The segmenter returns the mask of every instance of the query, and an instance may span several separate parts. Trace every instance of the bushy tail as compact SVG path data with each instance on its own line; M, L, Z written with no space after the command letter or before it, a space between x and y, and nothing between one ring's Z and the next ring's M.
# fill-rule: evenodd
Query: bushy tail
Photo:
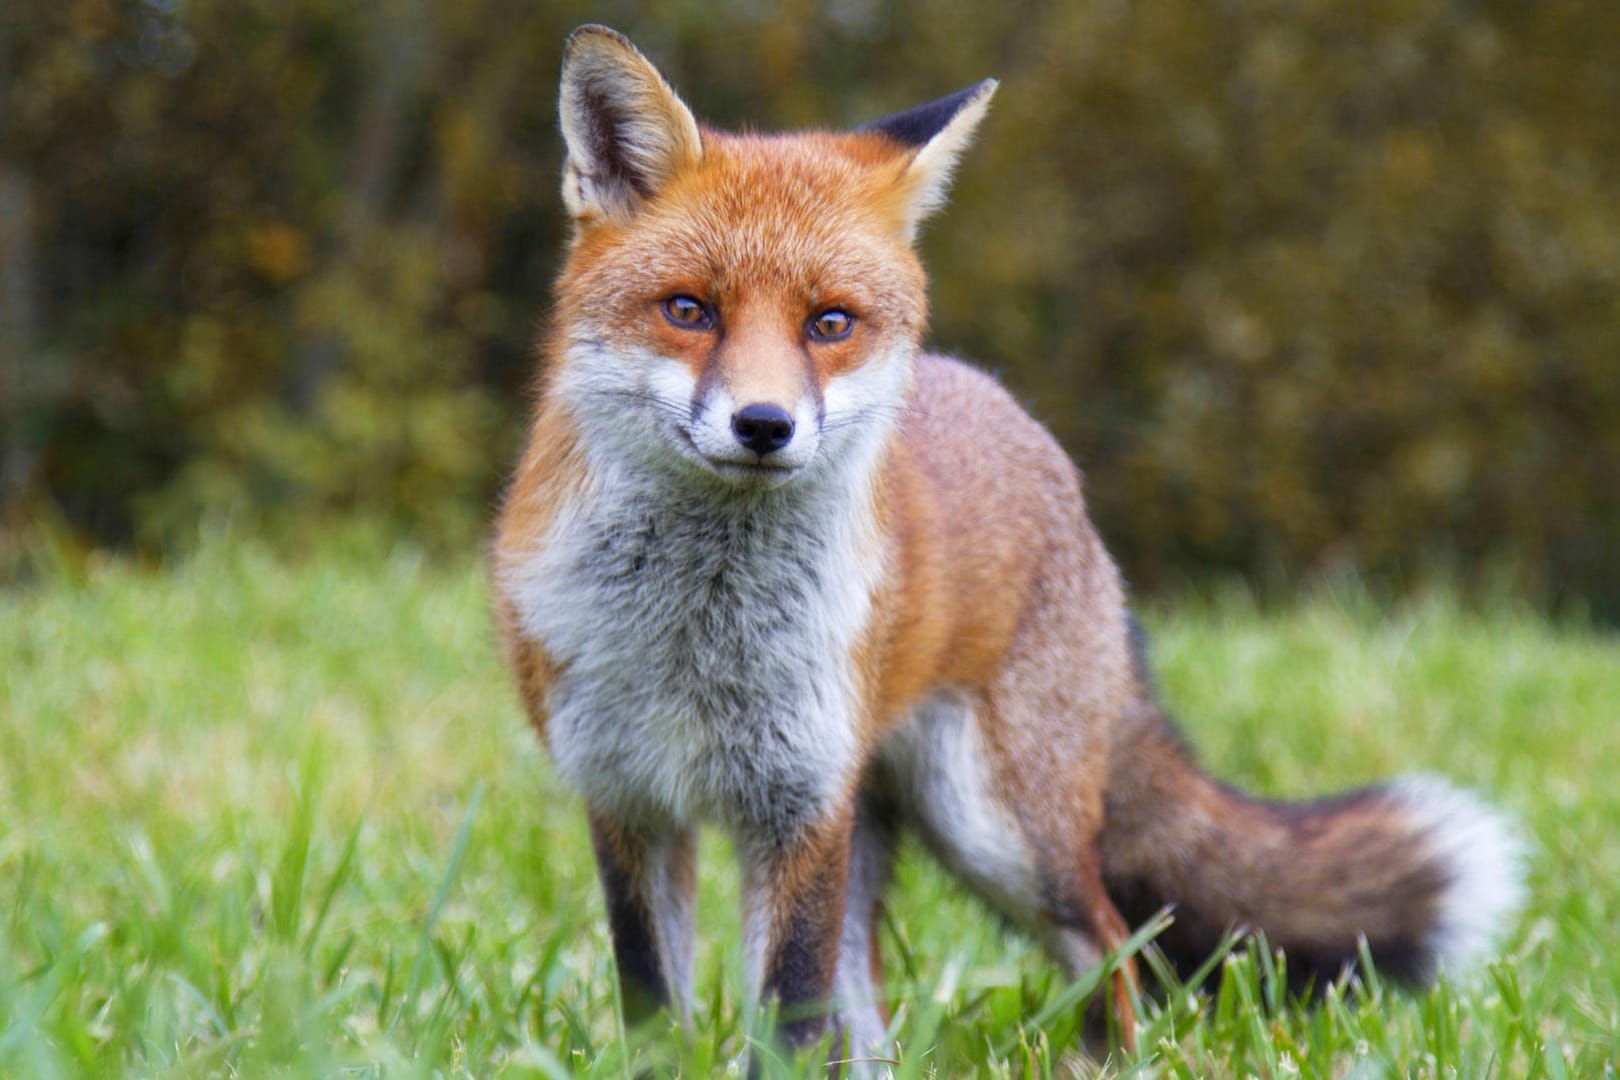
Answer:
M1209 956L1230 929L1260 930L1286 953L1290 981L1296 988L1311 979L1320 988L1358 957L1358 936L1365 935L1376 967L1383 974L1411 982L1429 981L1441 966L1454 974L1487 956L1522 905L1524 847L1514 823L1481 801L1435 777L1412 777L1311 802L1291 803L1253 799L1210 778L1195 766L1176 732L1152 706L1144 705L1115 746L1101 843L1104 881L1117 907L1134 926L1167 904L1174 908L1175 922L1158 942L1183 975Z

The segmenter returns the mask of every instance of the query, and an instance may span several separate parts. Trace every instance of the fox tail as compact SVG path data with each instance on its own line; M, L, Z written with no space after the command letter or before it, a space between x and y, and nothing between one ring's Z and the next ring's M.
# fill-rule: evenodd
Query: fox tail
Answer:
M1402 981L1428 983L1442 968L1455 974L1486 957L1523 904L1526 843L1511 819L1438 777L1416 776L1303 803L1254 799L1211 778L1195 765L1176 731L1153 705L1143 705L1114 748L1101 844L1104 883L1120 912L1135 926L1169 904L1175 920L1157 942L1180 973L1192 971L1233 930L1263 931L1272 946L1284 949L1291 986L1322 986L1356 961L1363 936L1378 972Z

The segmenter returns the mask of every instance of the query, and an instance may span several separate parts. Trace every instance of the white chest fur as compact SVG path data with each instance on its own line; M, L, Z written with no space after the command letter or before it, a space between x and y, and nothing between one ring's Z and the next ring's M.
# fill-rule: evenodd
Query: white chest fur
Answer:
M851 653L868 618L883 559L864 492L833 484L747 494L689 492L618 475L598 478L576 504L565 508L535 552L505 569L502 584L519 609L523 631L542 645L559 672L548 694L548 741L562 775L590 799L630 820L715 820L745 828L787 833L820 816L840 792L857 756L857 696Z

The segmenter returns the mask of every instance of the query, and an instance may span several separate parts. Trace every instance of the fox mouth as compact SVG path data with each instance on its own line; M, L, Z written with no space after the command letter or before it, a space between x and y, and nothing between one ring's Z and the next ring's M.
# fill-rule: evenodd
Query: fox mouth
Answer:
M711 468L719 475L729 480L745 482L773 487L783 484L800 470L795 466L775 465L764 463L748 463L721 461L706 459Z
M686 428L678 427L682 448L686 455L720 478L741 486L777 488L802 470L800 465L757 459L751 461L712 456L701 449Z

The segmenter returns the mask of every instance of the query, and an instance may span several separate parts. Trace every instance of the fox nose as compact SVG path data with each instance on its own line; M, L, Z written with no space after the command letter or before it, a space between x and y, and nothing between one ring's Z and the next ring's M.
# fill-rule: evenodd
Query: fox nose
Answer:
M761 457L783 448L791 442L795 428L794 421L787 411L775 405L763 404L752 404L742 408L733 415L731 423L732 430L738 442Z

